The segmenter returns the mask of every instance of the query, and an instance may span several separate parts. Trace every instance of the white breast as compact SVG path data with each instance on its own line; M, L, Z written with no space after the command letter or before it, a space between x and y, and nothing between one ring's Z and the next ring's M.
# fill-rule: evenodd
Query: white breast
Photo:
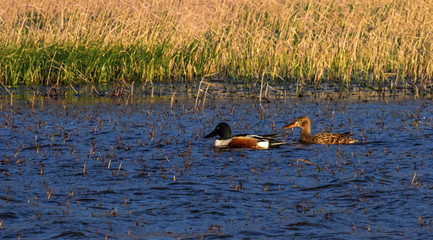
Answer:
M227 147L229 143L232 140L230 139L223 140L217 139L216 139L215 143L215 147L219 148L223 148Z

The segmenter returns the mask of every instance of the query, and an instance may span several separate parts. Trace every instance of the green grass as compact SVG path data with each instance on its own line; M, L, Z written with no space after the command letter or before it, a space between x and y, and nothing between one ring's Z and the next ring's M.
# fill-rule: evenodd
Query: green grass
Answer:
M174 51L172 46L167 43L149 48L143 45L138 44L124 45L115 43L108 45L102 45L95 43L78 44L64 43L56 43L48 45L33 44L6 46L0 51L1 56L2 79L11 85L53 84L58 83L62 84L77 83L104 83L122 79L128 81L143 81L147 80L158 81L184 81L196 79L207 72L214 50L209 48L204 49L201 43L194 41L183 49L178 49Z
M9 86L30 85L105 83L121 79L130 82L158 81L163 82L181 82L194 81L208 75L231 81L256 81L264 75L269 79L298 83L302 85L315 86L330 82L346 85L385 86L391 87L413 85L430 86L433 75L433 18L430 0L409 2L402 0L374 1L332 1L328 0L310 1L303 0L287 1L275 1L267 0L257 3L250 1L162 1L158 3L151 1L96 1L90 4L83 0L60 3L50 0L22 3L6 0L4 10L0 15L0 80Z

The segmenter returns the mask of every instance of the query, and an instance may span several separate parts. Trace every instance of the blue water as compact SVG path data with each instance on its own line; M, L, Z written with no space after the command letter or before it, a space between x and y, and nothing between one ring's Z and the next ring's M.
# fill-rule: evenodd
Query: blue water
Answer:
M255 98L209 98L204 107L194 110L195 98L181 98L172 105L170 100L157 98L127 102L95 99L76 103L63 100L37 100L33 107L25 100L17 100L12 103L6 98L2 99L0 115L0 239L126 239L225 239L362 239L369 238L426 239L432 236L433 202L433 112L430 100L392 98L359 100L302 98L272 99L270 103L259 104ZM251 133L260 134L279 133L287 145L272 150L220 150L213 147L213 139L202 139L221 121L227 121L232 127L233 133ZM280 130L285 125L301 115L307 115L313 120L312 131L351 132L361 143L353 145L304 145L297 143L300 130Z

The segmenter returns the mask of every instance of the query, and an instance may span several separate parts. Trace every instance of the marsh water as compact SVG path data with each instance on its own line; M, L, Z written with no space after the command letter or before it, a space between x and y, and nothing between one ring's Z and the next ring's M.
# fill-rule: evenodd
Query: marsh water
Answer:
M104 97L75 96L59 99L19 97L12 101L6 94L1 98L0 121L0 239L160 239L362 239L369 238L426 239L432 236L433 204L433 111L431 99L416 99L411 96L361 96L356 93L341 97L319 97L315 96L270 98L260 102L255 98L237 95L210 94L197 105L198 95L182 93L152 96L136 96L129 100ZM266 150L251 150L243 149L221 150L213 147L214 139L203 139L221 120L231 124L233 133L280 134L279 139L288 143L278 148ZM301 115L308 115L313 121L312 132L351 132L360 143L352 145L304 145L297 143L300 133L299 129L281 130L284 125Z

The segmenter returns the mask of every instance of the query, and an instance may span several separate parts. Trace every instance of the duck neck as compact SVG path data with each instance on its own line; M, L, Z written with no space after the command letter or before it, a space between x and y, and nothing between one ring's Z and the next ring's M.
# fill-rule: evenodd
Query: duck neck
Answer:
M305 127L301 129L301 141L305 142L309 142L309 139L310 141L312 137L311 134L310 129L310 125L306 125Z

